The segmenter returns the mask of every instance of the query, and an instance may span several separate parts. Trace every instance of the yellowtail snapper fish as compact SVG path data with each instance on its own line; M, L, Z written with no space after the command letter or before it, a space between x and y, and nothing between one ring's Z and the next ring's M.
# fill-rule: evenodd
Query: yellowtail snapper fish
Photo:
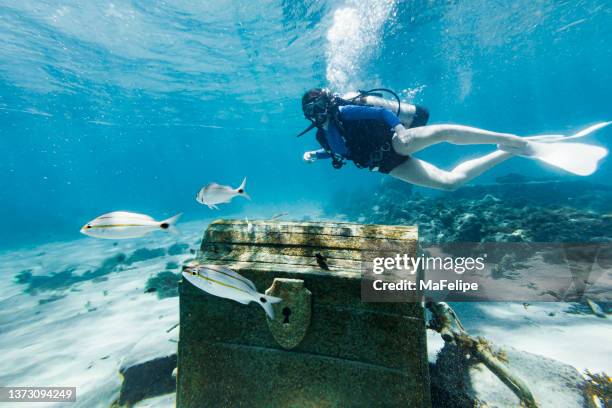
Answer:
M236 301L243 304L248 304L251 302L255 302L261 305L270 319L274 319L274 312L271 304L278 303L283 299L259 293L258 292L253 282L234 271L226 267L218 265L196 264L184 266L182 273L183 277L192 284L202 290L212 295Z
M245 192L246 176L239 187L235 189L229 186L220 185L214 182L209 184L201 189L196 196L196 200L200 203L206 205L211 209L219 209L215 204L229 203L235 196L241 196L249 200L251 200L250 196Z
M141 237L156 230L169 231L175 231L175 225L181 215L181 213L162 221L157 221L147 215L121 211L117 211L102 215L89 222L82 227L80 232L86 235L93 237L107 239L125 239Z

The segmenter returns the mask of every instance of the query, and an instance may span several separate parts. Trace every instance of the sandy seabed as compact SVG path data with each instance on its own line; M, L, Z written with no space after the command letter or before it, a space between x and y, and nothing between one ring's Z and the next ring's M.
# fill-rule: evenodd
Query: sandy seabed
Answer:
M32 248L0 253L0 349L2 356L0 367L0 384L4 386L77 386L77 402L64 405L74 407L107 407L118 398L121 382L119 367L127 358L135 359L134 350L145 340L151 355L176 346L167 333L178 321L178 296L159 299L157 293L145 293L147 279L167 269L168 263L179 264L194 256L188 249L196 249L207 221L181 223L181 235L155 233L141 239L125 241L110 241L84 238L69 242L50 243ZM568 313L568 303L538 303L525 308L521 303L465 303L452 305L471 334L484 336L499 346L509 346L558 360L581 370L612 372L612 325L609 319L602 319L593 315ZM100 267L108 259L124 253L128 259L139 248L163 249L167 255L127 261L103 276L74 282L64 287L57 283L53 286L28 292L28 283L19 283L16 277L23 271L31 271L32 276L50 276L54 273L69 270L71 275L77 276ZM140 402L137 407L165 407L174 405L174 395L167 395ZM433 361L442 344L439 334L428 332L430 361ZM178 243L183 245L183 253L169 255L167 249ZM37 403L36 407L57 406L61 404Z

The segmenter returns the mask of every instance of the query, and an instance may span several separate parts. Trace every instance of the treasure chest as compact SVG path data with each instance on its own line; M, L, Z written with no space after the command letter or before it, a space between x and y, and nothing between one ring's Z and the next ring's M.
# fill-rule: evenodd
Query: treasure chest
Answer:
M416 227L369 225L329 222L243 221L219 220L210 224L204 235L197 262L226 266L252 281L259 292L282 298L282 302L274 304L275 319L269 319L263 309L254 302L247 305L207 294L183 279L180 284L180 335L178 353L177 406L182 407L430 407L428 364L426 346L424 311L420 302L363 302L361 294L361 266L364 250L374 249L390 242L400 242L415 256L417 239Z

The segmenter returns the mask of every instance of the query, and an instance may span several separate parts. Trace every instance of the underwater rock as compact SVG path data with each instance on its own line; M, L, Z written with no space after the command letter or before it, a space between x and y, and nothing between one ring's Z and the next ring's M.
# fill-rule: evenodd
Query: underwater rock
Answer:
M432 405L436 407L462 408L485 407L514 408L520 406L517 396L497 377L481 363L469 361L455 346L445 345L438 355L436 363L432 367L431 377L432 391ZM578 408L589 407L584 395L585 380L575 368L554 360L512 348L506 347L501 350L507 359L509 367L528 384L538 384L531 389L539 408Z
M114 406L119 407L129 407L137 402L157 396L174 393L176 389L176 381L172 374L177 362L177 357L175 353L174 355L159 358L145 362L141 364L125 368L120 371L123 377L123 381L119 399Z
M160 335L148 336L136 344L129 354L121 362L119 371L123 378L122 385L118 400L112 405L116 407L129 407L140 401L162 395L174 393L176 389L176 381L171 374L177 365L176 345L178 329L169 334L162 331Z

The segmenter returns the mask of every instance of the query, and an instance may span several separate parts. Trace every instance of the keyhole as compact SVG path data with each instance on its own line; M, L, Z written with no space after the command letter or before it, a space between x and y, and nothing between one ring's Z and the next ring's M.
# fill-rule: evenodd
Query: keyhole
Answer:
M289 324L289 317L291 314L291 309L287 307L284 307L282 311L283 315L285 316L283 324Z

